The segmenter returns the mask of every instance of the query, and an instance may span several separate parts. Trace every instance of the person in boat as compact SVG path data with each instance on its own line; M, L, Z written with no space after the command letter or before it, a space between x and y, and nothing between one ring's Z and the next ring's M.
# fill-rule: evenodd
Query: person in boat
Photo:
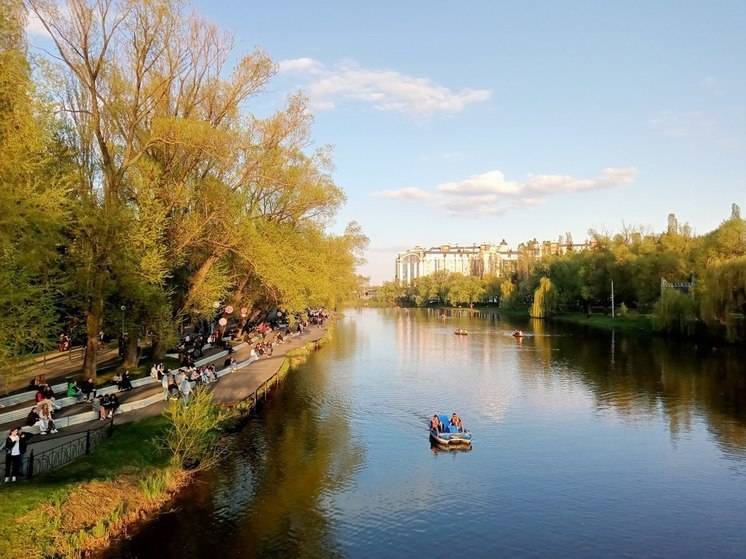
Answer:
M458 428L459 432L463 430L463 426L461 418L458 416L456 412L453 412L453 413L450 419L450 424Z
M435 429L438 434L441 430L441 424L438 415L436 414L437 415L433 415L433 417L431 420L430 425L431 429Z

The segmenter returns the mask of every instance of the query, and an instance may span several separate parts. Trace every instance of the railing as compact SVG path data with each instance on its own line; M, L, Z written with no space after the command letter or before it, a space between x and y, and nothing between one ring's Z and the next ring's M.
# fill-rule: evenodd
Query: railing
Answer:
M26 460L25 467L26 477L29 479L36 475L46 473L60 468L84 455L89 455L94 448L102 441L112 434L114 423L113 416L108 424L82 432L73 438L53 447L37 452L32 447Z
M255 410L260 401L266 401L271 389L276 388L280 381L280 376L279 371L263 382L256 388L254 392L239 402L238 404L244 404L246 410L249 414Z

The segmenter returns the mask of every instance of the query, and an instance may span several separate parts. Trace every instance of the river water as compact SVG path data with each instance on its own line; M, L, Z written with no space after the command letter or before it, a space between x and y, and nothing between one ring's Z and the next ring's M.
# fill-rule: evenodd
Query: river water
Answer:
M743 354L733 349L714 349L535 322L511 323L488 313L475 316L452 311L445 320L430 310L367 309L347 311L337 326L334 340L288 376L261 412L237 437L232 453L220 468L204 476L178 499L172 511L151 522L110 553L110 557L160 559L192 557L219 559L263 557L383 557L746 557L746 366ZM470 452L439 452L430 448L426 423L433 412L450 413L457 410L475 437ZM509 335L515 325L532 335L518 341ZM468 328L470 336L454 336L455 328Z

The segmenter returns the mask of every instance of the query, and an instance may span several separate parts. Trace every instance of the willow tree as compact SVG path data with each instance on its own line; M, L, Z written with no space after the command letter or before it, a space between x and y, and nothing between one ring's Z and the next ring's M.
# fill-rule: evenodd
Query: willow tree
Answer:
M175 259L183 263L180 270L181 308L185 313L197 315L211 311L213 301L227 299L249 306L257 302L296 308L307 305L313 292L321 289L321 273L313 273L336 259L323 251L330 238L326 231L329 221L344 200L344 194L331 178L328 150L324 149L308 154L303 150L309 141L310 119L301 96L291 98L286 108L266 119L249 118L231 131L231 141L225 144L232 154L211 167L209 173L193 177L188 181L194 188L177 219L172 222L171 245ZM339 247L348 253L351 247ZM354 263L347 267L354 270Z
M739 335L734 327L737 315L746 316L746 255L721 261L714 261L710 263L696 288L696 292L700 303L700 310L702 317L706 323L717 328L725 327L728 337L733 340Z
M152 286L163 283L171 270L166 253L158 247L169 225L164 222L160 231L150 231L139 238L148 240L147 246L130 243L132 233L150 227L141 214L143 198L158 204L160 213L171 216L181 210L186 188L185 181L194 174L208 176L213 165L227 154L220 148L238 117L239 104L262 87L274 70L267 56L257 52L240 59L227 79L226 64L231 49L230 40L211 25L184 12L184 4L175 0L67 0L64 10L51 0L28 0L29 5L48 32L57 49L67 86L61 104L74 130L74 142L84 174L76 191L81 209L76 238L76 254L86 316L87 342L84 369L87 374L96 374L96 337L102 324L107 295L115 292L119 281L130 285L138 281Z
M557 293L551 280L546 277L542 277L538 286L534 293L533 302L529 314L533 318L546 318L556 311L557 301Z
M24 30L25 24L25 11L20 1L10 0L0 4L0 127L0 259L0 367L10 371L23 355L47 347L55 326L53 291L54 272L58 259L57 246L65 219L65 190L69 176L64 154L56 137L56 130L49 108L35 89L30 77L31 70L26 53Z

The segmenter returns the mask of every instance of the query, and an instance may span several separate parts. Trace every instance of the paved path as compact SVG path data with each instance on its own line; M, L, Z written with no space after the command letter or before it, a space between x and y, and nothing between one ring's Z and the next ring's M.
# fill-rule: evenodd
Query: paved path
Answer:
M46 361L38 357L30 358L19 365L13 375L5 378L0 389L1 395L29 389L29 383L37 374L45 374L48 383L52 384L63 381L67 376L82 376L84 352L77 348L70 352L66 352L50 354ZM97 351L97 361L99 372L103 369L108 368L122 361L118 354L118 348L116 344L110 344Z
M256 391L259 386L278 372L288 352L320 339L326 333L327 326L310 326L302 335L294 337L283 344L275 345L272 357L264 357L220 379L213 391L214 401L219 404L233 404L245 399Z
M231 404L239 402L255 392L260 385L278 372L288 352L320 339L326 332L327 324L321 327L311 325L302 335L293 337L284 344L275 345L272 356L260 359L229 374L222 377L212 386L215 401L220 404ZM35 435L31 441L29 448L33 447L36 453L56 446L75 435L100 426L101 422L95 420L68 427L54 435ZM136 421L161 414L166 404L165 400L152 405L115 416L115 425ZM147 386L129 393L118 393L120 399L141 396L146 397L162 390L160 384ZM239 364L249 359L250 353L250 345L246 344L232 355ZM220 369L225 356L213 362ZM0 433L5 437L9 425ZM0 461L0 467L4 462L4 451Z

